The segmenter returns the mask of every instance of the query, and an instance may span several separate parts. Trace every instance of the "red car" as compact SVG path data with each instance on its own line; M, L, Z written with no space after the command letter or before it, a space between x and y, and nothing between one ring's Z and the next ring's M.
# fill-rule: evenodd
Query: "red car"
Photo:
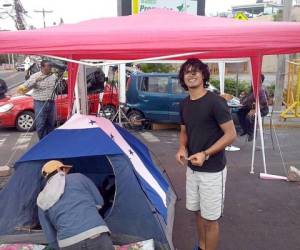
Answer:
M12 97L8 96L0 100L0 127L16 127L20 131L30 131L34 130L34 116L33 99L31 96L29 90L28 94L19 96ZM118 106L118 94L116 90L111 85L107 84L104 89L102 100L102 102L100 102L100 96L99 92L95 91L88 92L88 100L89 114L95 115L99 114L99 103L103 103L102 104L101 111L110 116L114 115ZM56 96L56 106L57 122L59 123L63 122L67 120L68 112L68 99L66 94Z

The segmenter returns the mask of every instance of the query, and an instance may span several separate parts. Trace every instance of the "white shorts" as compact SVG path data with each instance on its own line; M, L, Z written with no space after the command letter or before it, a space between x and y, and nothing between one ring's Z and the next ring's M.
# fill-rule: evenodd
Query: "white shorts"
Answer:
M207 172L202 172L194 171L187 167L186 176L186 208L191 211L199 211L202 218L209 220L216 220L220 218L223 212L225 193L225 187L227 171L226 166L223 171L213 173Z

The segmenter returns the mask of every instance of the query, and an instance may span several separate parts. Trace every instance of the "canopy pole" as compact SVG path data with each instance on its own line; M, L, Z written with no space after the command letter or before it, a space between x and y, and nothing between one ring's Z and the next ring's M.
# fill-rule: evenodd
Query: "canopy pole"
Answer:
M260 135L261 142L262 152L263 161L264 173L267 174L266 162L265 155L265 149L264 140L263 131L262 120L260 108L260 104L258 100L258 107L257 111L258 116L258 120Z
M261 141L263 141L262 126L260 111L260 109L258 112L259 106L259 97L261 78L262 55L258 55L252 56L250 61L251 61L250 65L252 76L252 87L253 93L255 96L255 104L256 102L255 109L255 117L253 145L252 146L252 156L250 174L254 174L254 166L255 154L256 142L257 126L257 122L259 122L260 129L261 131L260 135L261 137ZM264 169L266 169L264 150L264 147L262 148L263 152L263 159ZM260 116L260 119L257 117ZM262 145L264 145L263 142Z
M221 95L225 93L224 87L225 85L225 61L220 61L222 62L218 62L219 74L220 86L219 84L220 88L220 91Z
M252 150L252 154L251 167L250 174L254 174L254 166L255 154L256 142L257 126L257 113L259 112L257 112L259 100L257 99L256 98L255 113L255 117L254 132L253 139Z
M76 109L75 113L79 114L81 113L80 110L79 93L78 82L78 78L77 78L75 86L75 103Z

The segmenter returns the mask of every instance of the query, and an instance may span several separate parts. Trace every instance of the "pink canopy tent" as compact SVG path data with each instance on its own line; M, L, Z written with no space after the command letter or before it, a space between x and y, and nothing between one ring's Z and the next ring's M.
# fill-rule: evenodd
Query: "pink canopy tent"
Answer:
M135 59L178 54L188 52L202 52L201 58L222 58L245 57L270 54L291 53L300 51L300 23L240 21L232 19L197 16L179 13L168 10L156 9L137 15L119 17L96 19L75 24L64 25L45 29L0 33L0 53L18 53L25 54L54 55L79 59L128 59Z
M77 24L70 24L44 29L9 32L0 32L0 54L8 53L58 56L77 60L82 59L125 60L140 59L188 53L193 52L195 57L203 58L233 58L250 57L253 71L253 84L255 89L259 81L261 60L263 55L276 54L287 54L300 52L300 23L239 21L231 19L189 15L163 9L157 9L148 11L138 15L96 19L82 22ZM177 59L184 59L192 56L177 56ZM69 94L73 94L73 83Z
M196 57L204 59L215 58L239 58L250 57L254 91L258 97L262 59L263 55L280 54L288 54L300 52L300 23L282 22L266 22L244 21L222 18L195 16L162 9L157 9L145 12L141 14L129 16L98 19L44 29L10 32L0 32L0 54L9 53L57 56L72 60L89 59L112 60L134 60L170 56L174 59L185 59L189 57ZM71 107L74 90L76 75L73 71L69 77L69 93ZM77 70L77 66L70 64L73 69ZM188 55L181 55L188 52Z
M148 11L138 15L96 19L82 22L77 24L70 24L44 29L9 32L0 32L0 54L8 53L58 56L77 60L82 59L125 60L140 59L188 53L193 52L195 57L204 58L232 58L251 57L254 89L259 81L261 60L263 55L276 54L287 54L300 52L300 23L239 21L231 19L189 15L163 9L157 9ZM192 56L177 56L177 59L184 59Z

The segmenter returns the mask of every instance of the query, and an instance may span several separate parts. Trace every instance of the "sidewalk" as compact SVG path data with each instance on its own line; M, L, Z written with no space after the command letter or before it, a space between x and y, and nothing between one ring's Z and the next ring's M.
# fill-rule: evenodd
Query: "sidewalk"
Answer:
M300 118L290 118L284 119L280 117L280 113L274 113L272 116L272 118L269 114L268 116L264 117L263 126L265 128L270 128L271 124L276 128L300 128Z

